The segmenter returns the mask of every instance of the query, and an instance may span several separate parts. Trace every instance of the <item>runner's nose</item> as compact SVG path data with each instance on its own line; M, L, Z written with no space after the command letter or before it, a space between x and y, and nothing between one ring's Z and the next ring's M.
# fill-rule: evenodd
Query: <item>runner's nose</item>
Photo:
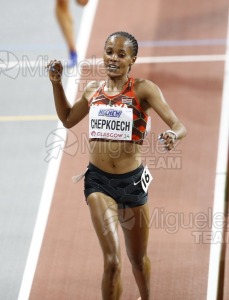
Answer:
M111 55L111 60L113 61L117 61L118 59L118 58L117 54L113 53L112 57Z

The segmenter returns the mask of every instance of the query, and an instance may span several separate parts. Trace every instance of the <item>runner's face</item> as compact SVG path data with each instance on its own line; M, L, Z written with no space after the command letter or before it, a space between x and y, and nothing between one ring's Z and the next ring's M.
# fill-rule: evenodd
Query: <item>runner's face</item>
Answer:
M104 59L104 63L107 73L108 76L112 78L117 77L123 76L128 74L130 65L134 63L136 57L132 57L132 52L130 46L130 44L128 40L122 37L118 37L112 36L107 42L105 46L103 58Z

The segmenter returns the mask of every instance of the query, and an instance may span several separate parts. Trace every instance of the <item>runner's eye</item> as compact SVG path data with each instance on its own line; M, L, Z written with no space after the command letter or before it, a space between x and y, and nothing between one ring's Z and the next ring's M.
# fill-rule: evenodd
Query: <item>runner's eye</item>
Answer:
M112 53L112 51L110 50L106 50L106 54L109 55L113 54Z
M120 53L119 56L121 58L125 58L126 56L126 54L124 53Z

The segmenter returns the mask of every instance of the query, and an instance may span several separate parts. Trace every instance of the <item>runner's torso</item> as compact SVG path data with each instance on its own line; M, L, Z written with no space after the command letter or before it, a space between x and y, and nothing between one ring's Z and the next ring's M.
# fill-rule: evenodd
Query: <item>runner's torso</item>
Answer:
M127 172L139 166L141 162L140 149L146 134L148 115L142 108L139 101L136 96L134 90L134 78L130 78L121 92L112 96L106 94L104 90L105 83L97 90L89 102L89 127L90 149L90 161L98 167L108 172L115 173L122 173Z

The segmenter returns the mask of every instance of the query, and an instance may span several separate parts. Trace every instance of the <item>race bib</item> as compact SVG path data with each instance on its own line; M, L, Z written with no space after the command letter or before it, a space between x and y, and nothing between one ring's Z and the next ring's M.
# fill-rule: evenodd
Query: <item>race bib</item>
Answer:
M147 166L145 166L145 167L142 174L141 179L141 183L143 190L147 193L148 188L150 184L153 179L152 175L151 175Z
M118 140L132 140L133 113L133 109L126 107L115 107L103 105L96 106L90 106L89 119L89 138L96 138Z

